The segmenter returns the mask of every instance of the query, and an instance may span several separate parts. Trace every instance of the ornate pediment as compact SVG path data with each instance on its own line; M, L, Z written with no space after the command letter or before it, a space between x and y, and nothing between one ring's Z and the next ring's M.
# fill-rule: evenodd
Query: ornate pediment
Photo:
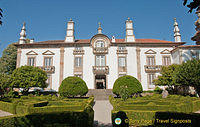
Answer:
M161 50L160 54L171 54L171 52L167 49L166 49L162 51Z
M38 55L35 51L31 50L32 51L27 52L26 55Z
M56 54L49 50L46 51L41 54L46 55L54 55Z
M144 53L147 54L156 54L156 52L154 50L150 49Z

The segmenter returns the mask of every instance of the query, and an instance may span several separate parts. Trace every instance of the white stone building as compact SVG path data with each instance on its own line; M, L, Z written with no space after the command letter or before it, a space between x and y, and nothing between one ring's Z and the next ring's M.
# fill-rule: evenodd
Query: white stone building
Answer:
M15 45L18 47L17 58L17 67L26 65L39 67L44 70L48 73L48 79L47 81L49 84L48 88L50 89L57 90L63 79L69 76L77 76L82 78L86 82L89 89L112 89L115 81L118 77L125 75L130 75L136 77L141 83L143 87L143 90L150 90L155 88L152 82L159 74L161 67L169 65L173 63L177 63L178 64L184 61L184 57L185 51L188 52L195 50L196 57L199 57L199 52L200 46L184 46L185 42L181 42L181 37L176 19L174 25L174 34L175 42L155 39L136 39L134 35L133 22L128 18L126 21L126 37L123 39L116 39L114 36L110 38L102 33L101 25L99 22L98 33L89 39L75 39L74 32L74 21L70 20L67 24L67 32L65 40L52 40L40 42L35 42L30 39L30 43L26 43L26 34L25 23L23 26L22 30L20 34L20 38L19 43Z

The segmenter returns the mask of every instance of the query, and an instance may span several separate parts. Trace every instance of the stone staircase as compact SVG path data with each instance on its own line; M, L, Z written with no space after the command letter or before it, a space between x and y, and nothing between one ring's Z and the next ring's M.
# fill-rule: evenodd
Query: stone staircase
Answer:
M114 96L113 92L112 94L112 89L90 89L88 92L87 96L89 96L93 95L95 100L108 100L110 95Z

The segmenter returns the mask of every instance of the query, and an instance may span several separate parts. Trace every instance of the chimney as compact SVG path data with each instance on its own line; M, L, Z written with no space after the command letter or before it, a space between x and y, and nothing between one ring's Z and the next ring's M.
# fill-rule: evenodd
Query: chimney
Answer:
M67 24L67 30L65 40L65 42L75 42L74 31L74 20L73 22L71 18L70 20Z
M125 42L135 42L135 37L133 31L133 24L132 19L131 21L129 17L126 21L126 35Z

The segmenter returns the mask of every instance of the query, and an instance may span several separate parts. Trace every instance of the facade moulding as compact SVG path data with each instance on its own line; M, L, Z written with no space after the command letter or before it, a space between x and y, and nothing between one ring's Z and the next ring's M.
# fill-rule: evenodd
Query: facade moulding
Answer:
M140 82L141 82L141 65L140 54L141 50L140 47L136 47L136 51L137 65L137 77Z
M16 68L20 67L21 55L21 51L22 53L21 48L18 48L17 51L17 57Z
M64 47L60 47L60 75L59 84L60 86L63 80L64 66L64 51L65 53Z

